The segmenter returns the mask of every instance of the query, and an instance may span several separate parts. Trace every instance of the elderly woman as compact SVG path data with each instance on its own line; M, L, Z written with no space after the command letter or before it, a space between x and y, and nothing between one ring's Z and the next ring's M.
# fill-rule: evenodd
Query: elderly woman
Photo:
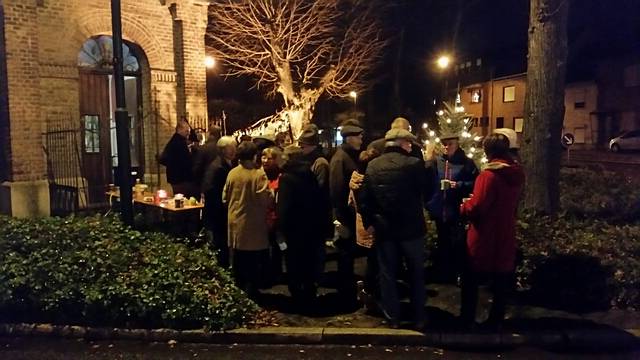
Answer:
M498 325L504 320L507 294L515 268L516 248L516 209L523 186L525 177L522 169L509 154L509 140L502 134L491 134L484 140L483 147L489 162L476 180L471 198L464 201L460 208L460 214L470 222L467 237L467 262L462 280L462 294L461 317L466 324L474 324L478 297L478 281L486 276L492 279L493 300L488 325Z
M228 241L229 247L232 252L232 266L237 285L251 297L258 295L259 284L263 274L269 246L267 216L267 212L273 201L273 195L268 185L268 180L264 171L256 166L258 151L257 146L251 142L243 142L238 146L237 155L240 164L230 171L223 192L223 200L228 206Z

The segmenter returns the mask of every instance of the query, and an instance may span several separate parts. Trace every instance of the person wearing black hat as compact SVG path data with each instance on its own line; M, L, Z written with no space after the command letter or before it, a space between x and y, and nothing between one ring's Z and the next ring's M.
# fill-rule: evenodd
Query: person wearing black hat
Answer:
M357 164L362 143L363 129L358 120L350 119L341 124L340 131L344 141L337 149L330 162L330 195L335 218L346 231L342 231L342 237L335 243L339 250L338 269L338 292L344 305L350 307L355 306L357 302L356 295L356 287L354 273L355 229L355 210L348 205L349 190L349 183L352 173L358 169Z
M409 276L414 327L420 329L424 328L425 322L424 249L426 229L423 213L424 206L423 195L426 189L426 176L423 161L409 154L417 138L406 129L390 129L385 136L385 153L370 162L367 167L362 187L359 194L359 209L364 226L368 232L375 235L375 246L380 270L379 277L383 312L391 327L398 327L400 318L400 305L397 286L397 271L404 258Z
M438 236L433 261L437 276L446 282L455 282L461 273L465 248L465 234L464 227L460 220L459 208L463 198L467 198L473 189L474 181L478 174L478 170L473 160L469 158L459 146L457 134L445 134L440 136L444 149L444 153L427 162L431 196L427 206L430 215L436 224Z

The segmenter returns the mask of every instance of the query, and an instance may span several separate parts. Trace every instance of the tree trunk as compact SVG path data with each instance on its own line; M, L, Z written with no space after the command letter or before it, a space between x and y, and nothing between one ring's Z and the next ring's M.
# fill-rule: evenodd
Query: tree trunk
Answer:
M561 147L560 143L564 112L564 92L567 52L567 26L568 0L530 0L527 83L525 102L525 119L523 132L524 138L522 152L522 157L527 177L527 183L525 191L524 209L535 213L554 215L559 209L559 182Z

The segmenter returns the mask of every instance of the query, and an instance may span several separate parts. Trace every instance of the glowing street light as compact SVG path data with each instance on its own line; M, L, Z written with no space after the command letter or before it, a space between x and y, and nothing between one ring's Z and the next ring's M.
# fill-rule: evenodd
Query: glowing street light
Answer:
M355 91L350 91L349 93L349 97L351 97L353 99L354 103L354 111L355 111L357 104L357 92Z
M448 67L451 61L451 59L450 57L446 55L442 55L436 61L438 68L443 69L449 68Z
M208 69L215 67L216 61L214 57L210 56L206 56L204 60L205 67Z

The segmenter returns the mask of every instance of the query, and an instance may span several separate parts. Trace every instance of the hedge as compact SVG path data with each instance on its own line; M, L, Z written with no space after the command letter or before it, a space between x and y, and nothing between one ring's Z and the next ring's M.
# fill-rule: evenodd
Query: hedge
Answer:
M213 330L237 327L251 320L259 308L233 285L230 275L216 264L214 253L205 248L191 248L166 235L158 233L143 233L131 229L116 219L103 217L22 219L0 216L0 316L4 321L21 322L47 322L99 326L195 328L203 327Z
M562 212L555 218L522 216L519 222L519 240L522 257L517 273L520 287L529 291L535 300L547 306L577 311L603 310L611 307L640 309L640 187L638 183L614 173L581 168L562 168L560 183Z

